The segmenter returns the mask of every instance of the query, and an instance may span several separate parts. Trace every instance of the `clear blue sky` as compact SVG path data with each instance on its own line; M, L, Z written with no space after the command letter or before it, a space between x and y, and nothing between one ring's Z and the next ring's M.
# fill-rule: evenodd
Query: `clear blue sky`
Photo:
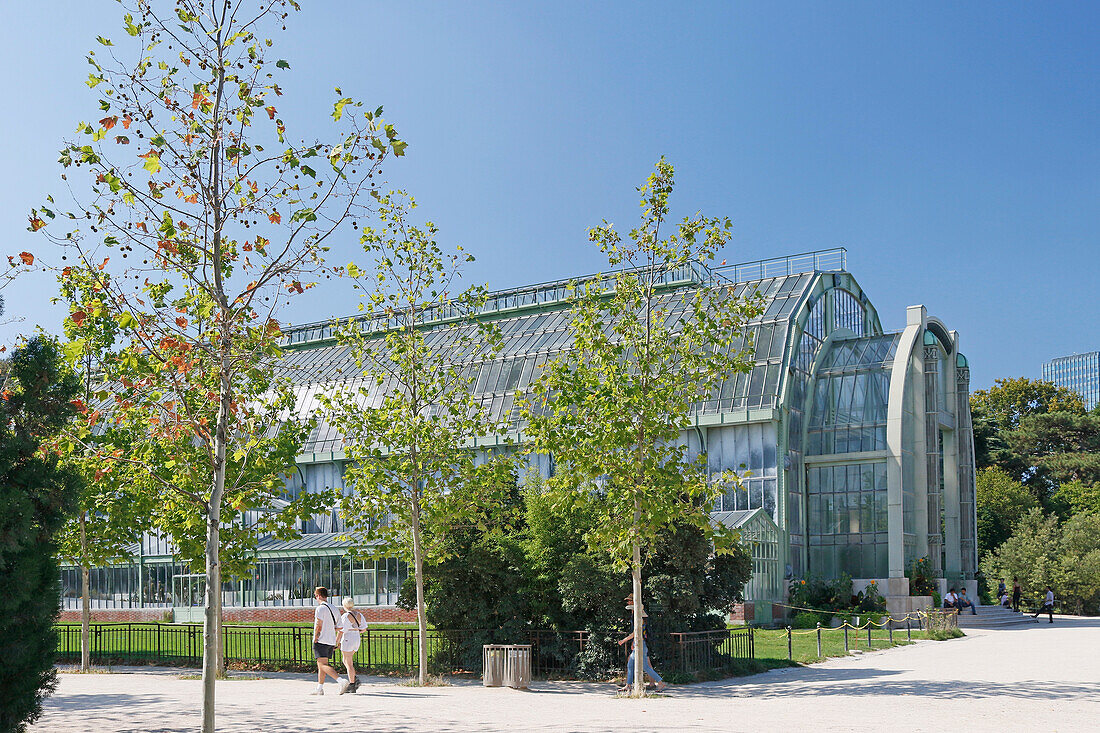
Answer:
M1100 252L1100 5L1089 3L760 3L576 2L530 3L376 2L309 2L276 40L292 67L282 104L294 133L323 138L334 85L385 110L409 144L408 156L385 171L389 180L410 190L450 244L461 244L478 257L469 278L501 288L599 270L604 264L586 240L585 230L605 217L627 230L636 220L636 187L663 153L678 169L677 206L734 219L736 236L724 257L733 262L843 245L849 249L849 267L876 304L886 328L903 326L905 305L923 303L960 333L979 388L1002 376L1039 376L1039 364L1050 357L1100 348L1098 308ZM3 254L43 248L45 241L25 231L27 210L59 187L56 153L62 138L95 112L83 57L98 33L120 40L118 5L108 0L8 4L0 49L6 112L0 119ZM5 343L39 323L56 331L61 314L48 304L52 283L31 277L5 290L8 313L27 320L0 328ZM331 291L302 299L289 317L298 322L353 312L353 296ZM357 245L350 237L332 253L338 262L352 258Z

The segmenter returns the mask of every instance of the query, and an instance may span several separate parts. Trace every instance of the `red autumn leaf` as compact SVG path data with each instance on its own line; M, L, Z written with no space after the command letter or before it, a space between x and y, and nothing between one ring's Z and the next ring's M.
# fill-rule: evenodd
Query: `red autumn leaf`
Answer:
M206 96L199 92L195 92L193 96L192 107L194 109L198 108L201 105L209 104L209 100Z
M195 204L198 200L198 193L194 193L184 199L188 203Z
M179 328L183 329L187 328L188 323L187 319L181 316L176 318L175 321Z
M122 124L124 129L128 129L132 122L132 118L127 114L122 120Z
M70 314L70 318L75 325L80 326L87 317L87 313L83 311L77 311Z
M45 222L36 216L33 216L29 219L32 232L33 231L37 231L45 226L46 226Z
M4 390L2 394L2 399L6 401L11 399L12 393L8 390Z
M269 116L269 119L275 119L276 110L274 106L270 106L265 108Z
M140 229L144 232L148 233L148 229L147 226L145 222L138 222L135 226Z
M35 259L33 254L24 251L20 253L20 257L23 263L28 266L33 265Z
M245 241L242 246L243 251L252 251L253 249L251 242L247 241Z
M277 224L281 222L281 215L276 211L269 214L269 220L273 223Z
M299 293L297 294L301 294L305 291L299 281L295 281L287 286L289 291Z
M117 124L118 120L117 116L112 116L110 117L106 117L100 120L101 126L106 130L110 130Z

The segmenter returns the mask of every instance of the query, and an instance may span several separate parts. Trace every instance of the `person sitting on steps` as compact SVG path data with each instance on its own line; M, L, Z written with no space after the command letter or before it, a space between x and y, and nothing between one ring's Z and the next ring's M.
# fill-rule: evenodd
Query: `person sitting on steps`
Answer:
M976 609L973 602L968 598L965 587L961 589L961 590L956 602L956 606L961 613L964 609L968 607L971 609L972 615L976 615Z

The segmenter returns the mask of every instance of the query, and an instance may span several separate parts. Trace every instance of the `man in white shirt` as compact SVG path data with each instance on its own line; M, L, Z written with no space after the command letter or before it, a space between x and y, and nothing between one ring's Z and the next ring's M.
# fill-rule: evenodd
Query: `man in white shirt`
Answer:
M1042 605L1032 617L1036 618L1042 613L1048 613L1049 619L1049 623L1053 624L1053 614L1054 596L1051 585L1047 585L1045 597Z
M943 600L943 609L952 609L957 607L958 598L955 588L951 588L945 596Z
M315 588L314 596L318 603L315 609L315 620L313 638L313 647L318 669L318 684L312 695L323 695L326 676L330 676L338 683L340 695L346 690L349 683L346 679L339 677L335 670L330 666L329 662L337 642L337 621L339 610L328 602L329 593L327 588L319 586Z

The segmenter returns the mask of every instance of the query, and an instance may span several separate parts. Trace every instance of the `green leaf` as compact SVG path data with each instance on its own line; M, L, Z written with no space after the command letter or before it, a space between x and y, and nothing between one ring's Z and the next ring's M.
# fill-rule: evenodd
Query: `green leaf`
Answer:
M352 101L350 98L344 98L337 101L334 105L334 109L332 115L333 119L337 121L341 119L343 112L343 108Z
M103 46L113 46L114 44L108 39L102 36L97 36L96 40Z
M394 155L400 157L404 156L407 143L399 140L392 143L392 148Z
M279 60L276 64L277 68L285 69L289 69L290 67L289 63L284 60Z
M161 169L160 157L154 153L150 153L146 159L143 167L151 174L157 174Z

